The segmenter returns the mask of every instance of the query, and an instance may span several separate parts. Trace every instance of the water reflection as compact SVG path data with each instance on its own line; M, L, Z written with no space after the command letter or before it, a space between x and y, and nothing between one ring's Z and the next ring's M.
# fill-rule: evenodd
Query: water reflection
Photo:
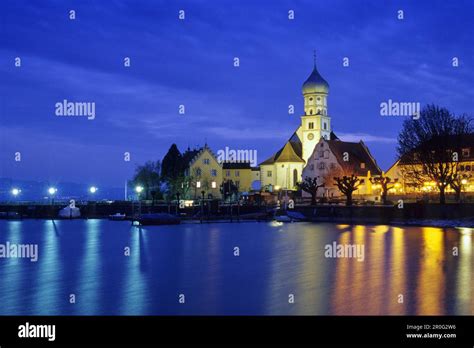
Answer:
M474 285L473 229L456 229L328 224L292 223L233 223L149 227L145 228L130 227L130 223L99 220L60 221L27 220L23 221L0 221L0 243L36 243L40 246L38 263L17 259L0 259L0 314L127 314L131 315L150 314L272 314L276 315L309 314L364 315L387 314L394 315L417 314L474 314L472 297ZM325 258L325 246L334 242L340 245L364 245L364 260L359 262L357 258ZM177 300L178 293L186 293L186 305L180 305ZM76 293L76 304L69 304L69 293ZM124 255L126 246L130 246L130 256ZM289 294L294 295L294 303L289 302ZM235 247L239 247L239 256L234 255Z
M80 272L79 276L82 280L76 292L72 292L77 296L77 300L82 304L78 306L80 310L79 314L89 314L87 315L99 314L98 311L101 306L99 302L99 290L103 279L101 276L101 269L100 269L103 259L107 255L100 255L100 244L106 241L101 240L101 228L102 220L95 219L93 220L85 220L85 226L86 230L85 237L85 241L83 245L84 254L80 268Z
M473 246L472 229L462 229L461 232L459 247L459 269L457 273L456 283L457 291L456 295L457 301L456 312L465 315L473 314L473 309L474 305L472 301L473 291L474 288L472 284L474 283L473 278L474 268L473 255L472 250Z

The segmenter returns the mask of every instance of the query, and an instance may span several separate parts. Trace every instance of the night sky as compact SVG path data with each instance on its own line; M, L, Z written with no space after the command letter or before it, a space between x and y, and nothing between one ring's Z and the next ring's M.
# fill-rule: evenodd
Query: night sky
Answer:
M208 143L215 152L227 146L234 149L257 149L259 163L280 148L298 126L303 109L301 86L312 70L314 49L317 53L317 67L330 86L328 106L334 132L344 140L366 142L382 169L386 170L394 161L397 135L404 117L380 117L380 103L389 100L439 104L456 113L474 114L474 1L333 1L195 1L7 1L0 3L0 176L23 179L93 183L97 185L119 186L132 175L136 164L161 159L173 142L182 150ZM96 102L96 119L88 120L84 117L56 117L55 104L63 100ZM131 57L131 68L123 67L123 57ZM288 104L295 104L296 114L288 115ZM127 151L131 153L131 162L125 162L122 155ZM459 57L459 68L452 67L452 57ZM14 154L21 151L22 162L14 162ZM179 115L179 104L185 104L186 115ZM185 21L178 20L178 12L185 9ZM288 20L288 10L295 10L295 20ZM234 56L240 58L240 68L233 67ZM76 20L69 20L70 9L76 10ZM342 63L344 57L350 58L350 67L344 67ZM397 10L404 10L404 20L397 19ZM15 57L21 57L22 67L15 67Z

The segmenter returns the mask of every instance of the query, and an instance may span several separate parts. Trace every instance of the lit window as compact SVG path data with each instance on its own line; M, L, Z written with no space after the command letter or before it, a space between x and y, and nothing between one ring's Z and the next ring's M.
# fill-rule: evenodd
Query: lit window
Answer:
M201 187L201 182L199 181L196 182L196 187L199 188Z
M362 162L361 161L360 166L363 170L365 168L365 164L366 163Z
M463 148L462 151L462 156L465 157L465 158L470 157L470 149L468 148Z
M217 186L216 182L214 181L212 181L211 186L214 190Z

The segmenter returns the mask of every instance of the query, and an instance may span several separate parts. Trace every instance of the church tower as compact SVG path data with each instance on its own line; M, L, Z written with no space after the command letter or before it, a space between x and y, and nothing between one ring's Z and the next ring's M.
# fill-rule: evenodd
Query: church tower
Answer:
M301 118L301 128L302 158L307 162L320 138L330 139L331 128L330 119L327 112L327 98L329 90L329 84L323 78L318 71L316 65L316 57L314 54L314 65L312 73L304 83L302 89L304 100L304 114Z

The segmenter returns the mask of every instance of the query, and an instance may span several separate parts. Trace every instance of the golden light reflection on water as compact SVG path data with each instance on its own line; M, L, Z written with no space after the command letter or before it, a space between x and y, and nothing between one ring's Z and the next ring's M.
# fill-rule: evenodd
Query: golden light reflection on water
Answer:
M464 315L474 315L474 302L472 301L473 291L473 281L472 276L474 265L472 251L472 235L471 231L461 230L459 252L459 269L456 280L457 286L457 313Z
M422 249L419 260L419 273L417 281L416 293L415 294L417 299L416 314L433 315L437 315L444 314L443 305L444 301L445 273L444 275L443 265L445 261L444 238L444 233L442 229L430 227L423 227L421 232L422 236Z
M343 230L349 228L350 226L351 225L343 224L340 224L336 225L336 228Z
M405 237L403 229L396 227L392 227L391 240L391 247L389 253L390 259L386 277L388 278L388 292L389 296L388 305L388 312L392 314L399 314L397 315L405 314L407 310L406 299L407 301L407 286L406 281L407 275L406 270Z
M367 227L358 225L353 227L351 232L339 234L338 244L363 244L365 248L365 261L361 262L354 258L337 258L336 263L333 290L331 298L332 313L342 315L408 314L429 315L442 315L447 313L447 306L459 302L456 313L472 314L472 275L473 271L472 252L472 233L456 234L451 230L427 227L421 228L403 228L384 226ZM456 268L457 259L449 259L451 250L459 241L460 257L456 275L458 286L454 287L456 294L447 299L447 288L454 288L447 283L446 270L450 261Z

